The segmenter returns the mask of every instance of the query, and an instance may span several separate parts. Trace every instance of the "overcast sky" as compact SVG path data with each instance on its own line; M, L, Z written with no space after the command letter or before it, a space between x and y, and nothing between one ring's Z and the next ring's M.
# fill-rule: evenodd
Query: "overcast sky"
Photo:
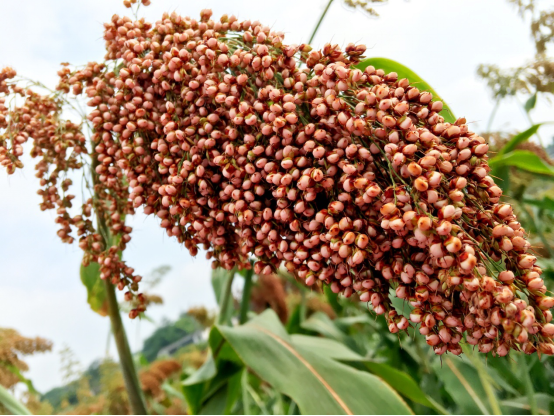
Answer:
M321 46L328 41L344 45L350 42L363 43L369 47L366 55L391 58L408 66L433 86L447 102L457 116L465 116L478 133L485 128L493 103L483 83L475 75L476 67L483 62L508 67L520 65L533 57L534 51L527 22L521 20L513 7L504 0L392 0L377 9L381 15L380 19L370 18L361 12L354 12L337 0L332 5L314 41L315 46ZM61 382L59 351L69 345L84 368L105 352L109 321L90 311L78 273L82 252L79 248L62 244L57 237L53 213L39 211L38 181L34 176L33 161L26 158L26 169L9 177L0 170L0 327L12 327L27 336L42 336L54 342L54 352L27 359L31 369L27 374L42 393ZM2 17L2 41L0 45L0 66L11 65L21 75L40 80L51 86L55 84L60 62L79 64L102 59L105 51L101 25L115 13L129 13L118 0L26 0L22 1L0 0L0 13ZM209 280L210 266L201 254L195 260L174 241L170 241L154 219L138 215L130 222L134 228L133 239L124 257L139 273L144 274L161 265L171 265L172 271L155 291L164 298L165 304L151 308L149 313L158 324L164 317L175 319L179 313L197 305L216 307ZM241 19L257 20L286 33L286 43L305 43L328 0L234 1L201 1L153 0L152 6L141 10L141 15L152 21L157 20L163 11L173 11L198 18L201 8L211 7L216 18L225 13L237 15ZM522 130L530 126L518 103L514 101L500 106L493 129ZM155 328L155 324L125 320L132 349L139 350L143 341ZM552 120L552 106L540 98L532 115L535 121ZM550 141L554 131L545 129L541 135Z

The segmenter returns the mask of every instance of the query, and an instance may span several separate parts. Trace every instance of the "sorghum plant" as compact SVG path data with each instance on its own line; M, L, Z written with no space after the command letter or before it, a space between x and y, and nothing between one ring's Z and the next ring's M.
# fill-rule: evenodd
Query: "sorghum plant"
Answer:
M215 268L250 268L249 257L255 255L254 272L268 275L283 265L309 286L321 282L347 298L355 294L387 318L392 333L417 325L437 354L460 354L462 338L485 353L505 356L511 349L554 354L552 314L554 299L548 295L525 234L510 205L500 202L502 192L489 175L486 140L469 130L464 118L445 123L442 103L406 80L374 67L357 68L366 47L350 43L344 50L328 43L319 52L306 45L285 45L284 35L256 21L240 21L232 15L213 20L211 10L203 10L199 21L172 12L154 24L115 15L105 26L106 54L104 63L91 63L80 69L62 68L57 93L45 97L15 84L12 69L2 71L2 93L25 96L24 105L9 107L1 97L0 163L11 173L20 166L24 142L33 141L32 155L41 158L36 168L41 181L42 209L57 209L61 240L70 243L77 237L87 262L96 261L101 265L101 277L115 283L137 306L129 313L132 319L144 310L143 298L137 291L141 277L118 256L132 237L123 219L138 208L160 219L160 225L195 256L202 247ZM85 156L90 157L94 197L83 202L79 216L70 214L73 196L67 193L70 182L62 176L71 169L83 169ZM87 117L92 129L89 147L81 126L62 119L63 104L71 94L86 96L91 110ZM391 304L391 295L407 301L415 308L407 319Z

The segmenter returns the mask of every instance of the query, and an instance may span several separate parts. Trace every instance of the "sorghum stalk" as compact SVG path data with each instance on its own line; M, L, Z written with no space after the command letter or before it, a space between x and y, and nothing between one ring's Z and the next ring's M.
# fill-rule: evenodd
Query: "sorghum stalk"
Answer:
M245 271L244 279L245 281L243 288L240 311L240 315L239 320L240 324L246 323L248 316L248 312L250 308L250 300L251 292L253 281L253 272L252 268Z
M144 415L148 414L135 366L123 323L121 318L119 306L116 295L115 286L109 279L104 279L104 284L105 290L111 329L117 349L121 369L128 398L132 413L138 415ZM108 233L102 214L102 210L96 209L98 228ZM97 164L97 159L93 153L92 160L92 172L93 184L97 186L97 175L94 169ZM110 242L104 240L104 245L108 246ZM104 234L104 238L108 238L112 236ZM98 199L97 194L93 198Z
M219 308L219 314L217 320L217 324L221 325L228 324L227 319L226 312L230 303L233 297L232 294L232 284L234 280L235 272L234 268L228 272L221 296Z
M134 415L144 415L148 414L145 404L130 348L120 314L114 286L110 281L104 280L105 287L108 305L108 312L112 331L117 348L120 365L131 410Z

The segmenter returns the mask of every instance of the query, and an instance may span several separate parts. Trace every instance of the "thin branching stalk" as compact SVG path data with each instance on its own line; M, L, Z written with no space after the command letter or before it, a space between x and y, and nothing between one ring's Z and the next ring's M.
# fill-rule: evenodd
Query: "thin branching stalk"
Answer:
M496 101L488 121L487 123L486 132L489 133L491 132L492 124L495 117L500 104L501 100L499 97Z
M129 401L133 414L142 415L147 414L146 407L143 398L133 359L128 342L124 327L122 321L116 296L114 285L107 280L104 280L108 305L108 311L111 323L112 331L118 352L120 364Z
M320 18L308 42L310 44L311 44L316 35L317 32L325 16L334 0L329 0L329 1Z
M250 305L250 301L252 285L253 275L253 269L247 269L244 277L245 281L243 289L241 304L239 323L242 324L246 323L248 317L248 313Z
M226 311L231 300L232 294L232 285L234 278L235 272L235 268L234 270L229 271L229 275L227 279L224 291L221 298L219 314L217 321L217 325L222 325L226 324Z
M116 296L115 287L107 278L104 282L108 307L108 313L110 320L112 332L118 352L119 360L129 401L133 414L147 414L146 407L140 386L132 355L121 317L119 307ZM106 237L107 228L105 221L101 214L97 208L96 213L98 224L98 228L103 239L104 246L108 245L107 235ZM98 180L95 168L98 162L93 154L91 172L94 185ZM98 195L94 194L95 200L98 201Z
M476 356L472 350L467 344L463 344L462 349L463 347L464 354L469 357L470 360L476 369L484 389L493 414L497 415L501 415L502 413L496 396L491 382L491 376L487 372L480 358Z
M524 384L529 406L530 406L530 411L532 415L538 415L539 413L537 402L535 396L535 392L529 373L529 367L527 363L527 357L523 354L518 357L518 362L523 378Z
M248 370L245 368L242 373L241 378L242 387L241 392L242 390L243 411L245 415L249 415L252 414L251 411L250 400L248 392Z
M445 362L450 369L465 389L479 409L483 414L490 414L490 413L484 404L479 396L472 387L470 383L469 383L451 360L450 358L446 358Z

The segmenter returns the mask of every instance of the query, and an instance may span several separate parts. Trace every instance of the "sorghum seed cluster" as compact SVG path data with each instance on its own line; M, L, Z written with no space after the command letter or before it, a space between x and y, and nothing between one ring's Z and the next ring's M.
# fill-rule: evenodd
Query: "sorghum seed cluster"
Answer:
M202 246L216 268L249 268L249 256L256 256L255 273L269 274L282 264L309 286L321 281L348 298L354 293L388 319L390 332L396 333L415 323L437 354L460 354L462 337L482 352L505 356L511 349L554 354L552 314L553 298L547 295L539 268L510 205L500 202L502 192L489 175L486 140L469 130L463 117L451 125L441 115L443 104L405 79L370 66L362 70L355 68L366 47L350 44L344 50L328 44L319 52L306 45L285 45L283 35L256 21L239 21L233 16L212 20L210 10L203 10L199 21L171 13L154 24L115 15L105 26L106 62L72 71L64 66L58 88L63 93L85 94L92 109L88 118L94 130L92 156L99 200L86 203L83 210L99 210L104 224L117 241L109 248L102 245L90 221L64 217L63 238L70 238L70 226L76 226L88 258L102 263L103 276L135 291L140 278L116 256L130 237L122 218L141 206L146 214L157 216L168 235L183 243L194 257ZM49 164L69 168L51 141L64 143L62 153L83 151L79 132L57 134L35 129L28 131L34 141L54 137L46 147L55 159ZM9 134L0 139L0 157L10 172L17 166L21 143L17 140L7 147ZM408 319L391 305L392 295L414 306ZM26 131L31 118L7 130ZM51 203L68 204L53 191ZM130 312L135 317L143 305Z

